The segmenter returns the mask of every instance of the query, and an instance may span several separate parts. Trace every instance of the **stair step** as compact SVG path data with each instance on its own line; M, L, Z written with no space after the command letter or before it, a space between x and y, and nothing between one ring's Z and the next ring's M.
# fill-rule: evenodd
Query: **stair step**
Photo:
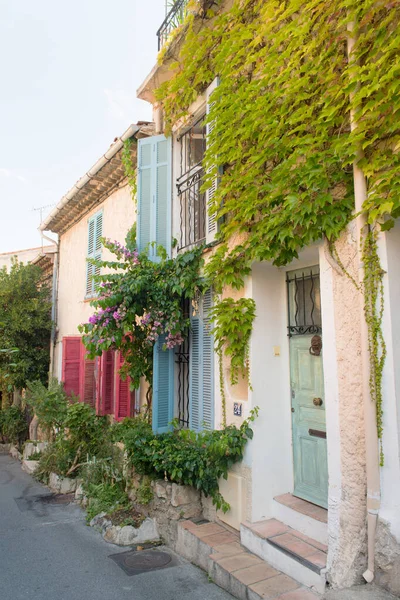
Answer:
M312 503L292 495L291 493L288 493L274 497L274 500L279 503L289 507L294 510L312 518L321 522L327 523L328 512L327 509L323 508Z
M319 574L326 566L327 555L324 549L313 544L319 544L311 539L311 543L309 543L303 539L307 537L292 530L294 532L279 535L267 538L268 543L283 551L285 553L314 571Z
M294 529L321 543L327 544L328 538L328 530L327 523L328 511L325 509L287 493L274 498L273 505L273 516L278 520L285 523Z
M310 588L322 593L325 588L325 573L327 558L327 546L320 542L302 533L275 519L271 519L254 523L243 523L241 529L241 542L245 547L275 568L290 576Z
M208 572L211 579L218 585L240 600L260 600L264 598L280 600L317 600L318 596L301 586L299 582L278 570L268 563L249 551L239 543L239 536L217 524L197 525L189 521L179 523L178 529L178 540L176 550L184 556ZM227 535L233 536L228 543L224 541Z

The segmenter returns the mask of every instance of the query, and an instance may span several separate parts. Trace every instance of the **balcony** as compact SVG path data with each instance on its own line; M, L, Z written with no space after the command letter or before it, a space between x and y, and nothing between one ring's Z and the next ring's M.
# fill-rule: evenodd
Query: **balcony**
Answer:
M177 0L173 2L166 0L166 16L163 22L157 32L158 42L158 51L164 46L173 30L174 30L182 24L187 14L187 5L189 0Z

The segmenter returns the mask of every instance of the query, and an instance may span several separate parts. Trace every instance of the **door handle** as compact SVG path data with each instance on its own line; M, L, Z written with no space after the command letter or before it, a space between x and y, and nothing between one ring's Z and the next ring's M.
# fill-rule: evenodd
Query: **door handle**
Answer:
M321 406L323 404L323 400L320 398L317 397L313 398L313 404L316 406Z

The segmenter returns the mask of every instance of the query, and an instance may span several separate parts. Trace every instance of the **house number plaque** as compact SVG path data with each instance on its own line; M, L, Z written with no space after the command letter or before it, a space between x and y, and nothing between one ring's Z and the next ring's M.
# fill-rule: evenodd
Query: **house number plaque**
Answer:
M233 408L233 412L234 416L242 416L242 404L237 402L234 402Z

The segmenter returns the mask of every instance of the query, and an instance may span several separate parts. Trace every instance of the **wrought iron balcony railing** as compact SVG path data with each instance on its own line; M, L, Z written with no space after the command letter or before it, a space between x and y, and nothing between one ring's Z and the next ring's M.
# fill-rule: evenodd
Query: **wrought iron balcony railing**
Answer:
M158 42L158 51L162 48L166 42L172 31L182 24L185 18L187 9L188 0L176 0L173 2L167 2L167 10L170 7L163 22L157 32Z
M194 244L198 244L205 240L206 206L206 201L205 192L201 192L204 174L201 164L197 164L184 174L177 180L177 184L180 214L180 232L179 249L185 248Z

